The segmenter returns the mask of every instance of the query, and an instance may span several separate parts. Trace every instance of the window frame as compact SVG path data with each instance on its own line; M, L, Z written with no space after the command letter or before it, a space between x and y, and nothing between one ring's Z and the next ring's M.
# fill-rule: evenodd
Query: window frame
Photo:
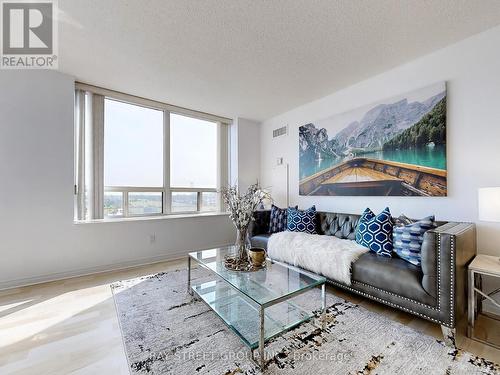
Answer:
M202 205L202 194L206 192L213 192L218 193L218 190L215 188L172 188L172 186L169 190L170 198L170 202L172 202L171 194L176 192L180 192L197 193L197 211L172 211L170 207L171 214L181 214L196 213L219 212L221 207L219 202L219 209L212 211L201 211Z
M104 162L103 157L96 162L91 163L93 176L89 178L85 175L85 169L75 167L75 221L89 221L99 219L111 220L127 218L138 218L177 215L192 215L224 212L224 206L220 192L220 188L227 185L229 181L229 127L232 123L231 119L226 118L150 100L81 83L75 82L75 165L78 166L85 158L81 151L85 149L86 138L80 135L85 134L85 126L89 126L81 109L83 100L89 100L87 94L96 95L100 94L103 106L106 99L117 101L163 112L163 187L104 186ZM217 124L217 188L194 188L174 187L170 185L170 113L212 122ZM129 193L137 192L162 192L162 213L129 214ZM173 192L197 192L197 211L172 211L172 196ZM108 217L104 216L104 196L106 192L122 192L123 215ZM218 209L210 211L202 211L202 195L206 192L217 192ZM104 117L102 113L100 127L101 131L97 137L93 135L93 155L96 148L102 152L104 148ZM96 202L101 209L92 211L88 217L82 216L86 206L96 206ZM91 180L94 186L92 194L85 194L85 188L87 180ZM96 117L91 114L91 127L95 127ZM89 202L81 198L87 195ZM101 174L99 179L95 177L96 173Z
M118 218L137 217L160 216L165 215L164 210L164 201L163 197L165 193L163 187L142 187L120 186L104 186L104 193L109 192L117 192L122 193L123 214L110 217L104 217L107 219ZM162 193L162 211L158 213L138 214L129 214L129 193Z

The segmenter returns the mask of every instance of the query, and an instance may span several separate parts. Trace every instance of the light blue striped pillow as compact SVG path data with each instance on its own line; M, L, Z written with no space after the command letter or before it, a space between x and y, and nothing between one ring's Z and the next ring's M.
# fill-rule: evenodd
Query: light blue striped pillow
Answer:
M423 241L423 237L425 232L436 227L434 216L430 216L408 225L396 227L393 230L393 251L401 258L417 266L421 266L421 248Z

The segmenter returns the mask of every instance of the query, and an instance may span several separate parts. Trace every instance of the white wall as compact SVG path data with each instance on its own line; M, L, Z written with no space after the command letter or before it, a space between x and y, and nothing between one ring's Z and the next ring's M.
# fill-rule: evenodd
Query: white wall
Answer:
M71 77L50 71L0 71L0 288L100 270L126 266L182 256L190 250L230 243L234 240L234 230L227 216L220 216L126 222L83 224L73 224L73 105L74 82ZM156 234L156 241L151 243L150 234Z
M263 187L271 184L273 163L281 155L290 166L290 203L305 207L315 204L321 210L354 213L361 213L366 206L378 211L389 205L393 214L404 213L412 217L420 217L430 214L436 214L439 220L477 221L477 188L488 186L500 186L500 26L439 51L285 113L264 122L261 128L261 175ZM448 169L448 198L360 197L298 197L298 126L325 118L332 114L341 113L395 95L404 93L443 80L448 83L448 124L447 153ZM481 253L500 255L500 224L478 222L478 248ZM287 124L290 128L288 136L272 139L272 130Z
M242 118L236 118L232 124L231 133L231 184L237 183L239 187L243 191L247 189L249 185L254 184L259 180L260 174L260 124L254 121Z

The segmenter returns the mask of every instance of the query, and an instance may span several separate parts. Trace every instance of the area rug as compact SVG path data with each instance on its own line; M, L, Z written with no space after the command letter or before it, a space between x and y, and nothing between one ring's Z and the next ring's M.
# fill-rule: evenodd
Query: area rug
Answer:
M244 374L248 375L269 374L380 374L500 374L500 366L462 350L447 347L440 341L329 293L327 297L327 327L323 331L317 328L313 321L307 322L270 341L266 346L266 369L262 372L251 359L249 350L241 341L204 302L191 297L187 292L187 271L173 271L117 282L112 288L131 374L219 374L229 375ZM318 308L319 291L313 290L295 298L295 302L312 311ZM192 271L193 282L209 277L204 270L196 269Z

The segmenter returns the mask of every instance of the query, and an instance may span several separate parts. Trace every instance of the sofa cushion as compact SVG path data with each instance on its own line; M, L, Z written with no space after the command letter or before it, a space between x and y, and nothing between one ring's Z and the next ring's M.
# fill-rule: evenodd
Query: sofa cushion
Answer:
M429 230L435 228L435 216L430 216L407 225L395 227L393 230L393 250L400 258L408 262L417 266L421 266L421 249L424 238L424 234Z
M266 233L262 234L259 234L254 236L250 238L250 240L252 247L258 247L262 248L267 249L267 246L268 240L271 235L272 234Z
M283 231L287 229L287 208L280 208L274 205L273 204L271 208L269 228L269 233L277 233ZM298 209L298 206L295 206L295 209Z
M429 305L435 305L435 299L426 292L421 283L423 275L421 269L401 259L395 258L379 257L372 251L361 256L352 266L352 277L353 283L358 282L389 292Z
M300 210L293 208L288 208L287 225L287 231L310 233L308 234L316 234L317 221L316 214L316 210L315 205L306 210Z
M339 213L318 212L317 214L318 222L319 226L318 233L331 236L334 236L338 238L343 239L355 240L355 234L359 219L360 219L360 215L355 215Z
M391 253L393 248L392 241L393 224L389 208L387 206L380 214L375 215L368 207L364 212L361 218L360 218L356 232L356 240L359 244L368 248L379 255L387 257L391 257Z
M258 210L253 212L253 217L250 223L249 232L250 236L254 236L260 234L269 232L270 210Z

